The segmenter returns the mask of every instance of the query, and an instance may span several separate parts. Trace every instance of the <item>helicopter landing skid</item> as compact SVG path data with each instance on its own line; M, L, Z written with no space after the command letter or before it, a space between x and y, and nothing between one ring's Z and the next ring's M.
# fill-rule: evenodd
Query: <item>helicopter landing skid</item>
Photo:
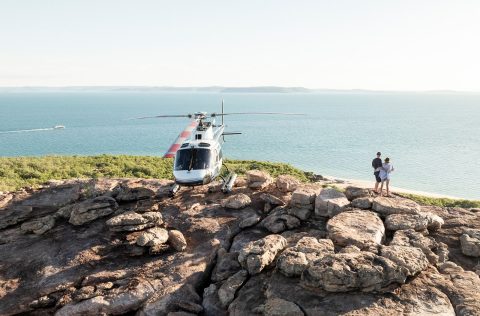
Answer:
M177 193L180 188L180 186L176 183L172 185L169 191L169 197L174 197L176 193Z
M221 191L226 194L231 192L238 174L231 172L227 175L227 176L223 181L222 188L221 186Z

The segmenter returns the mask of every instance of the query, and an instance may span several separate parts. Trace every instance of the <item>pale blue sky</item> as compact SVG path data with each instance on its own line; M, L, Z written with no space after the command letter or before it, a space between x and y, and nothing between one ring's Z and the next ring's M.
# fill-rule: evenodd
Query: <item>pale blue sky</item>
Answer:
M221 1L85 0L0 0L0 86L34 86L93 85L251 86L260 85L301 86L313 88L404 90L454 89L480 91L480 1L474 0L400 0L396 1L378 0L294 1L266 0Z

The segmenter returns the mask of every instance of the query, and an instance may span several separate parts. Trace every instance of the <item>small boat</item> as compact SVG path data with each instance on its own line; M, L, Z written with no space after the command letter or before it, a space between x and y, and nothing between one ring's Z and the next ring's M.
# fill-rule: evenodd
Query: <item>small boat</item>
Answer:
M66 127L63 125L57 125L52 128L56 129L63 129Z

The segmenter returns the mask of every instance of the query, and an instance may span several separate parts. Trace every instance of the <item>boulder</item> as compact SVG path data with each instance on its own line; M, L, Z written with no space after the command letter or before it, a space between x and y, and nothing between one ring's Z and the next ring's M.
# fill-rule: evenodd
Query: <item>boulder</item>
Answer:
M412 229L416 231L424 231L428 225L428 221L426 217L419 214L392 214L386 216L385 221L385 225L388 230L396 231L399 230Z
M440 229L443 226L444 222L443 218L431 212L423 212L423 210L420 214L427 219L427 229L431 231L436 231Z
M375 212L360 210L354 210L341 213L335 216L328 221L327 226L328 236L336 245L343 246L354 245L362 249L366 248L371 244L381 244L384 239L385 229L383 222Z
M215 282L222 281L228 278L237 272L241 269L241 265L238 261L238 252L227 252L224 248L220 248L217 253L217 262L212 272L211 280Z
M354 186L349 186L345 188L345 192L344 193L348 200L352 201L359 198L367 198L371 196L370 190L365 188L353 187Z
M26 222L25 222L21 225L21 229L23 232L30 233L30 232L38 235L42 235L43 234L55 226L55 219L52 215L47 215L47 216L36 219Z
M273 182L272 178L267 172L259 170L248 170L246 174L247 177L248 187L252 189L258 190L266 188L269 185Z
M301 220L306 220L311 217L312 211L312 210L308 208L289 207L286 211L287 211L287 214L294 216Z
M285 193L290 192L292 192L296 190L300 183L300 181L296 178L290 175L280 175L279 177L278 175L276 182L276 186L280 191Z
M324 188L320 193L315 200L315 214L318 216L328 217L332 217L342 212L351 202L346 198L345 194L333 188Z
M278 253L286 247L287 243L286 239L279 235L273 234L247 244L239 252L238 260L243 267L248 271L251 276L259 273L268 265L273 262Z
M162 244L166 243L169 237L169 234L167 230L163 228L158 227L154 227L142 232L137 238L136 240L136 244L140 246L153 246L158 244Z
M413 276L422 270L427 264L424 254L416 248L409 248L410 252L406 253L407 249L393 249L383 250L391 259L368 252L363 251L346 253L328 254L321 259L314 262L302 273L302 283L308 287L320 288L328 292L337 292L360 291L364 292L379 291L383 288L393 283L397 283L404 284L408 276Z
M111 214L118 208L118 204L113 198L106 196L101 196L71 205L62 208L57 211L57 215L65 218L69 218L69 222L74 225L82 225L97 219Z
M187 242L184 236L181 231L175 230L170 230L168 233L168 241L171 246L177 251L183 251L185 250L187 246Z
M246 228L253 226L260 222L261 218L260 216L256 215L252 216L251 216L244 219L239 223L239 227L243 229Z
M460 240L462 252L464 255L472 257L480 257L480 230L472 229L465 229L463 234L461 235Z
M111 231L138 231L155 226L163 224L162 216L159 212L147 212L141 214L131 211L116 216L110 219L106 223Z
M266 203L268 203L273 206L282 206L286 203L279 198L271 194L267 193L263 193L260 195L260 199Z
M374 198L370 197L360 197L362 198L357 198L351 201L351 205L353 208L364 209L371 209L372 207L373 202Z
M411 200L402 198L378 197L374 199L372 207L375 211L384 216L392 214L417 214L421 210L419 205L415 202Z
M221 202L222 207L230 209L241 209L246 207L250 205L251 204L251 200L249 196L245 194L241 193L233 195L230 196L226 199Z
M248 276L248 272L245 270L241 270L236 273L230 277L222 284L218 290L218 296L221 304L225 309L232 302L238 289L241 287L246 280Z
M303 208L313 210L314 208L315 199L317 195L320 191L320 189L318 189L310 187L303 187L296 189L292 194L290 205L292 207Z
M262 220L261 224L269 231L273 233L279 233L285 230L292 229L300 226L301 222L298 218L287 214L286 210L282 207L278 207L267 216L267 217Z
M283 274L288 277L293 277L300 276L310 263L316 260L323 258L326 254L330 254L334 253L334 245L330 239L323 239L319 240L313 237L302 237L294 247L287 248L279 257L277 261L277 269Z
M303 316L304 314L298 305L290 301L285 300L280 298L268 298L263 310L263 315L266 316Z

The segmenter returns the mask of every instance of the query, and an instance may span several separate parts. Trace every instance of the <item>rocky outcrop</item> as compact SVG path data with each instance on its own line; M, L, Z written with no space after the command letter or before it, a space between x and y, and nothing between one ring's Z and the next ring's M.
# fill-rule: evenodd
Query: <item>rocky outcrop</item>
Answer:
M231 209L241 209L246 207L251 204L251 200L249 196L245 194L241 193L230 196L224 200L221 203L223 207Z
M460 238L462 253L467 256L476 257L480 257L480 230L469 229L465 229L463 234Z
M163 224L162 215L157 212L146 212L140 214L132 211L122 214L118 215L110 219L106 223L111 231L124 231L128 232L133 231L138 231L155 226Z
M254 275L259 273L266 267L273 262L278 253L286 247L287 243L286 239L280 235L272 234L274 235L269 235L259 240L254 241L247 244L240 250L238 260L242 266L247 270L249 274Z
M57 215L65 218L69 218L69 222L74 225L82 225L97 219L111 214L118 208L118 204L113 198L106 196L101 196L68 206L65 207L58 210Z
M55 219L53 216L49 215L44 217L43 217L26 222L21 225L21 230L27 233L31 232L32 233L39 235L43 234L54 227L55 223Z
M259 190L263 189L270 185L273 181L273 179L267 172L259 170L251 170L246 173L247 178L248 186L250 189Z
M355 245L361 249L369 247L372 244L381 244L384 239L385 233L385 228L383 223L379 216L375 213L370 211L357 210L353 210L338 214L328 221L327 226L328 236L337 245L342 246Z
M346 191L350 206L331 218L313 214L315 200L321 191L320 185L301 184L284 177L273 184L255 190L248 188L248 181L238 181L230 196L201 186L189 189L181 189L174 198L167 197L171 181L136 179L95 179L54 181L42 188L0 193L0 202L3 208L0 213L0 314L66 315L224 315L475 315L480 314L480 286L478 257L465 255L461 250L466 238L472 254L480 228L479 214L468 209L424 206L418 207L402 198L375 198L377 211L369 211L373 199L366 190L351 188ZM237 209L228 207L221 201L242 193L250 199L248 207ZM73 214L81 225L68 223ZM384 222L388 229L385 236Z

